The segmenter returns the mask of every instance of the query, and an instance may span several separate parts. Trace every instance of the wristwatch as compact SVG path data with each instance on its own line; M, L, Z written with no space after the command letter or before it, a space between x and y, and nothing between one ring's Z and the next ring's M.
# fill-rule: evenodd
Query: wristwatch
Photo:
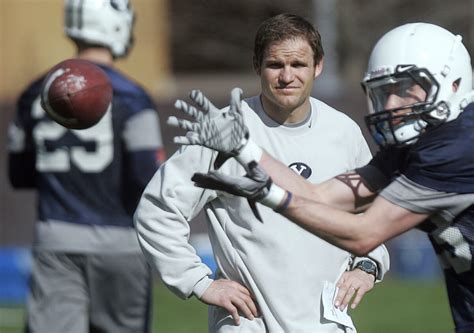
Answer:
M360 260L355 266L355 268L357 268L369 274L375 275L374 276L376 279L377 277L377 266L373 261L369 260Z

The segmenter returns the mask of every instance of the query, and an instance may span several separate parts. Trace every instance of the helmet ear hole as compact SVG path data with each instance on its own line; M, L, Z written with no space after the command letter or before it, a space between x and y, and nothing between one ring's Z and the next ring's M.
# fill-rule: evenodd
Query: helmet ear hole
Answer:
M453 92L457 92L462 80L462 78L459 78L453 82Z

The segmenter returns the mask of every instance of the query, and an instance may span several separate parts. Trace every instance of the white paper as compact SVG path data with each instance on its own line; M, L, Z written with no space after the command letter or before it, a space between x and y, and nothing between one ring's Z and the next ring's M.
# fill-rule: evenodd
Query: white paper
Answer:
M342 311L334 306L335 299L338 289L335 284L327 281L325 281L322 296L322 301L324 310L323 315L325 319L341 324L349 328L348 332L352 332L356 333L356 330L351 318L347 312L348 306Z

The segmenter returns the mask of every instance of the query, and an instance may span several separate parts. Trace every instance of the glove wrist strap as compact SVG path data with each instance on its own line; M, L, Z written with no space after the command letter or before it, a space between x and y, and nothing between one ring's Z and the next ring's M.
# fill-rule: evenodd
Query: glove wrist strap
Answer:
M244 142L244 144L237 156L234 156L237 160L242 166L247 167L248 164L253 161L257 162L261 159L263 152L262 148L259 147L253 140L249 138L245 144Z
M284 200L286 194L286 190L282 189L282 188L275 184L272 184L269 189L268 193L260 202L266 206L270 207L274 210L278 209L281 205L283 200Z
M285 200L276 208L274 210L279 213L283 213L288 207L291 201L293 196L291 192L290 191L286 191L287 194Z

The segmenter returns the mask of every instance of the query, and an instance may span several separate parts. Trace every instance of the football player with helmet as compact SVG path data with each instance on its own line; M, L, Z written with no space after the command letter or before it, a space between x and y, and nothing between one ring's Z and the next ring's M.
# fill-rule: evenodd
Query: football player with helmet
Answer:
M40 93L44 76L33 82L21 95L15 117L9 129L9 175L11 184L16 188L36 189L38 193L38 209L33 250L33 265L27 307L27 331L33 332L146 332L150 330L150 306L152 275L139 246L134 228L132 215L143 189L164 158L164 153L156 108L151 98L142 87L114 68L114 60L126 56L132 44L134 13L128 0L65 0L64 5L66 34L77 46L77 57L95 63L106 73L113 89L113 96L110 108L97 124L83 130L70 130L50 119L40 105Z
M462 38L436 25L425 23L413 23L400 26L386 33L376 44L371 54L367 72L362 83L368 102L370 112L365 120L380 150L370 163L318 185L311 184L289 172L287 168L257 146L246 134L237 139L221 141L216 150L236 157L247 169L247 177L234 177L216 171L206 174L196 174L193 178L198 186L223 190L258 201L282 214L297 224L337 246L360 255L364 254L383 242L413 228L418 228L427 232L444 271L449 300L457 332L472 332L474 328L474 128L474 109L472 85L472 70L470 56L462 42ZM185 138L200 140L176 140L185 144L202 144L208 138L195 135L206 131L201 117L195 124L180 122L181 127L191 131ZM226 127L237 124L228 116ZM238 132L247 134L244 123ZM238 119L241 115L237 113L232 117ZM366 214L352 214L362 211Z

